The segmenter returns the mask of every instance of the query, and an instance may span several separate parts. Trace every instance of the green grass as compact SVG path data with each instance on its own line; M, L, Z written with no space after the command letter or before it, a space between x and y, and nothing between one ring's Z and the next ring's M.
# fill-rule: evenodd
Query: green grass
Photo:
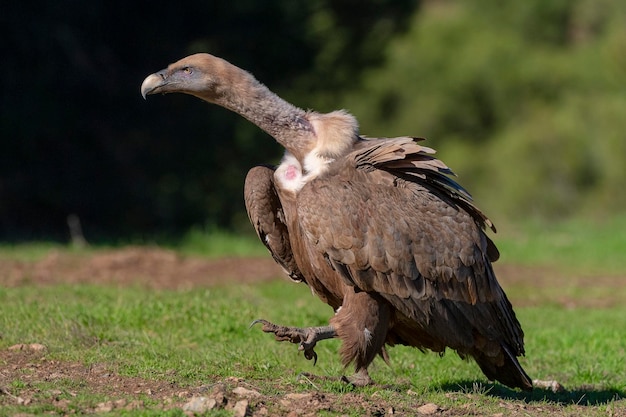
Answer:
M91 286L79 286L25 287L0 289L0 327L3 331L0 346L16 343L45 343L53 356L63 360L80 360L88 363L115 362L123 374L135 376L156 376L174 368L189 381L206 375L250 377L244 372L251 371L238 360L249 357L255 367L271 368L273 362L280 362L280 355L271 361L262 357L266 354L279 355L275 352L246 351L249 343L264 345L268 338L256 329L248 330L248 325L259 316L283 316L302 322L307 320L319 325L327 319L330 311L298 286L283 282L268 285L231 287L175 292L162 291L152 292L137 288L120 289ZM298 309L294 315L292 302L277 306L275 300L282 297L293 297L295 304L318 306L320 312L316 317L311 308Z
M250 256L257 257L268 256L267 250L259 240L250 227L249 233L237 235L215 228L202 228L196 227L187 232L179 242L174 246L174 249L188 255L199 255L211 257L221 257L226 256L245 257Z
M46 242L29 242L27 243L16 243L14 244L0 243L0 261L4 260L33 261L39 260L54 250L59 250L68 251L73 249L69 246L58 243Z
M351 391L343 383L330 381L314 382L315 386L300 384L296 377L302 371L324 376L335 376L343 374L337 353L337 340L321 342L317 349L319 360L315 367L298 353L295 345L275 342L258 328L248 329L251 320L262 317L280 323L298 325L319 325L325 323L331 313L330 309L312 296L305 286L281 281L257 285L234 286L188 291L148 291L137 288L120 289L90 285L40 287L28 286L0 289L0 351L15 343L43 343L48 347L47 360L75 361L87 364L106 364L121 375L164 380L184 386L200 386L230 377L242 378L269 395L285 392L316 389L335 394ZM626 407L626 400L614 400L626 396L626 354L625 349L626 307L602 310L568 309L549 306L518 309L518 314L527 334L527 356L522 363L533 378L558 380L570 391L559 395L540 389L531 394L519 393L488 382L474 363L462 361L451 351L442 358L434 354L423 354L413 348L397 347L390 349L392 361L391 368L377 359L372 368L372 375L380 384L390 384L390 389L366 388L362 391L366 397L376 393L392 401L407 401L406 390L416 392L421 402L432 402L447 408L460 407L470 399L483 411L496 413L503 398L519 403L557 405L565 410L583 406L591 416L607 407ZM85 395L74 400L88 408L105 399ZM55 381L54 386L76 391L77 380ZM51 382L41 381L38 387L42 394L50 389ZM13 412L28 411L28 407L13 406ZM14 380L11 387L19 391L20 381Z
M171 249L184 255L200 256L212 258L225 257L259 257L268 256L267 250L259 240L251 227L247 233L236 234L217 228L210 227L208 228L196 227L191 229L181 237L176 239L162 237L135 239L131 239L127 241L111 242L98 242L85 247L76 247L69 244L42 241L13 243L0 243L0 260L37 261L48 255L52 251L69 251L74 253L87 255L99 250L113 249L126 246L156 246Z
M344 396L356 395L393 405L398 410L411 410L418 404L432 402L457 414L477 412L481 414L574 416L626 415L626 314L625 289L616 281L609 286L593 285L583 288L567 283L535 290L530 286L516 284L507 289L510 298L530 307L515 308L525 331L527 356L521 362L532 378L560 381L568 390L562 394L540 389L526 395L487 381L474 363L460 360L452 351L441 357L404 347L390 348L391 367L377 359L370 370L373 377L381 385L354 390L337 381L303 381L297 377L302 372L334 377L344 373L337 352L340 343L335 340L321 342L316 349L319 356L317 367L305 359L293 344L275 342L271 336L247 325L258 317L289 325L320 325L326 323L333 312L301 285L282 280L254 285L231 285L194 290L156 291L138 287L121 288L95 285L24 286L0 289L0 353L16 343L41 343L47 346L46 360L76 362L88 365L103 365L117 374L152 381L166 381L181 387L199 387L234 377L242 379L270 398L294 391L318 391L338 398L336 406L321 415L363 415L363 409L353 403L343 403ZM541 266L597 276L623 275L626 270L626 217L591 223L573 221L546 226L528 223L515 231L507 230L495 237L504 262ZM34 403L28 406L11 404L0 410L0 416L21 413L62 413L51 401L45 401L51 390L62 390L61 397L69 399L75 412L82 413L109 399L106 394L90 392L79 380L69 378L25 383L22 379L2 380L4 364L0 356L0 386L18 394L23 390L35 392ZM192 230L177 250L192 255L269 256L253 237L240 240L227 234ZM37 261L53 250L71 250L88 255L99 248L74 249L43 243L0 247L0 260ZM180 410L163 411L151 398L143 397L145 408L132 412L116 410L114 415L183 415ZM604 308L583 308L589 299L610 297L618 302L600 303ZM563 295L574 303L562 303ZM0 393L0 404L8 404ZM226 410L214 415L230 415Z
M521 222L515 226L505 225L500 233L492 235L501 253L501 262L513 263L537 266L542 265L556 267L569 271L588 274L618 274L623 275L626 270L626 214L601 220L593 220L579 219L551 223L539 222Z

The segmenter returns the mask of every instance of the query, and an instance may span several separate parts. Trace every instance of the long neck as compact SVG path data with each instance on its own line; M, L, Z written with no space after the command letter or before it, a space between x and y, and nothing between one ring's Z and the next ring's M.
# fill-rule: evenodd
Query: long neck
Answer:
M295 155L302 155L308 151L315 140L315 133L312 125L307 119L305 111L287 102L272 92L265 86L259 82L249 73L234 66L229 69L231 83L225 88L217 90L215 98L211 101L241 115L275 138L282 146Z

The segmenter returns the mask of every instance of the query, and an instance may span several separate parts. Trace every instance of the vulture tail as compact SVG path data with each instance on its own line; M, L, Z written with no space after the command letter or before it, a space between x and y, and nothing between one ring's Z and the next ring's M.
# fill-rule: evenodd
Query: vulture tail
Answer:
M514 388L519 388L526 391L531 391L533 388L532 381L521 366L516 357L504 343L502 349L504 360L502 364L497 364L493 357L489 357L481 353L475 354L474 358L485 375L491 380L496 380L507 386Z

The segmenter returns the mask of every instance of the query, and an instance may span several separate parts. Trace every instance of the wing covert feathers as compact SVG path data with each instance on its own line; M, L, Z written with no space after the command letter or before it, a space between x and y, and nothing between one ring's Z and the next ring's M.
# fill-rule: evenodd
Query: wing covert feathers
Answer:
M483 228L488 227L495 231L495 226L472 202L472 198L468 191L450 177L456 174L440 160L434 157L436 151L431 148L419 145L418 140L423 142L424 138L404 137L396 138L372 139L364 139L359 145L365 149L353 152L355 165L359 168L374 168L389 172L408 181L420 181L433 187L441 192L442 196L453 199L465 209Z
M249 218L261 241L267 248L276 262L280 265L291 279L295 281L305 281L297 266L290 243L288 230L282 206L277 194L273 179L274 169L267 166L258 166L251 169L246 176L244 188L244 201Z
M499 370L521 368L515 357L524 354L522 329L504 292L497 281L491 265L498 256L497 248L484 232L485 227L495 229L487 217L472 204L470 194L448 176L454 174L444 163L434 158L432 149L419 145L415 138L403 137L390 139L363 139L355 144L355 150L346 157L350 162L339 164L331 175L311 181L301 191L298 197L299 224L309 242L326 260L345 283L361 291L380 294L405 318L395 325L396 342L438 351L451 347L461 354L482 358L481 369L494 369L488 376L501 380ZM517 373L515 386L526 387L527 376Z

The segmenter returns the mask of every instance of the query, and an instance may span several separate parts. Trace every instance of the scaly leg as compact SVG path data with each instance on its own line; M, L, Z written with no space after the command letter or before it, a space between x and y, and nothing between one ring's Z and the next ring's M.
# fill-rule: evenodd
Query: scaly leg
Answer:
M262 330L267 333L274 333L277 341L289 341L293 343L299 344L298 349L304 352L304 355L307 360L313 359L315 365L317 360L317 354L313 349L318 341L337 337L337 334L333 326L308 327L304 328L282 326L276 325L264 319L259 319L252 322L250 326L251 327L259 323L263 324Z

